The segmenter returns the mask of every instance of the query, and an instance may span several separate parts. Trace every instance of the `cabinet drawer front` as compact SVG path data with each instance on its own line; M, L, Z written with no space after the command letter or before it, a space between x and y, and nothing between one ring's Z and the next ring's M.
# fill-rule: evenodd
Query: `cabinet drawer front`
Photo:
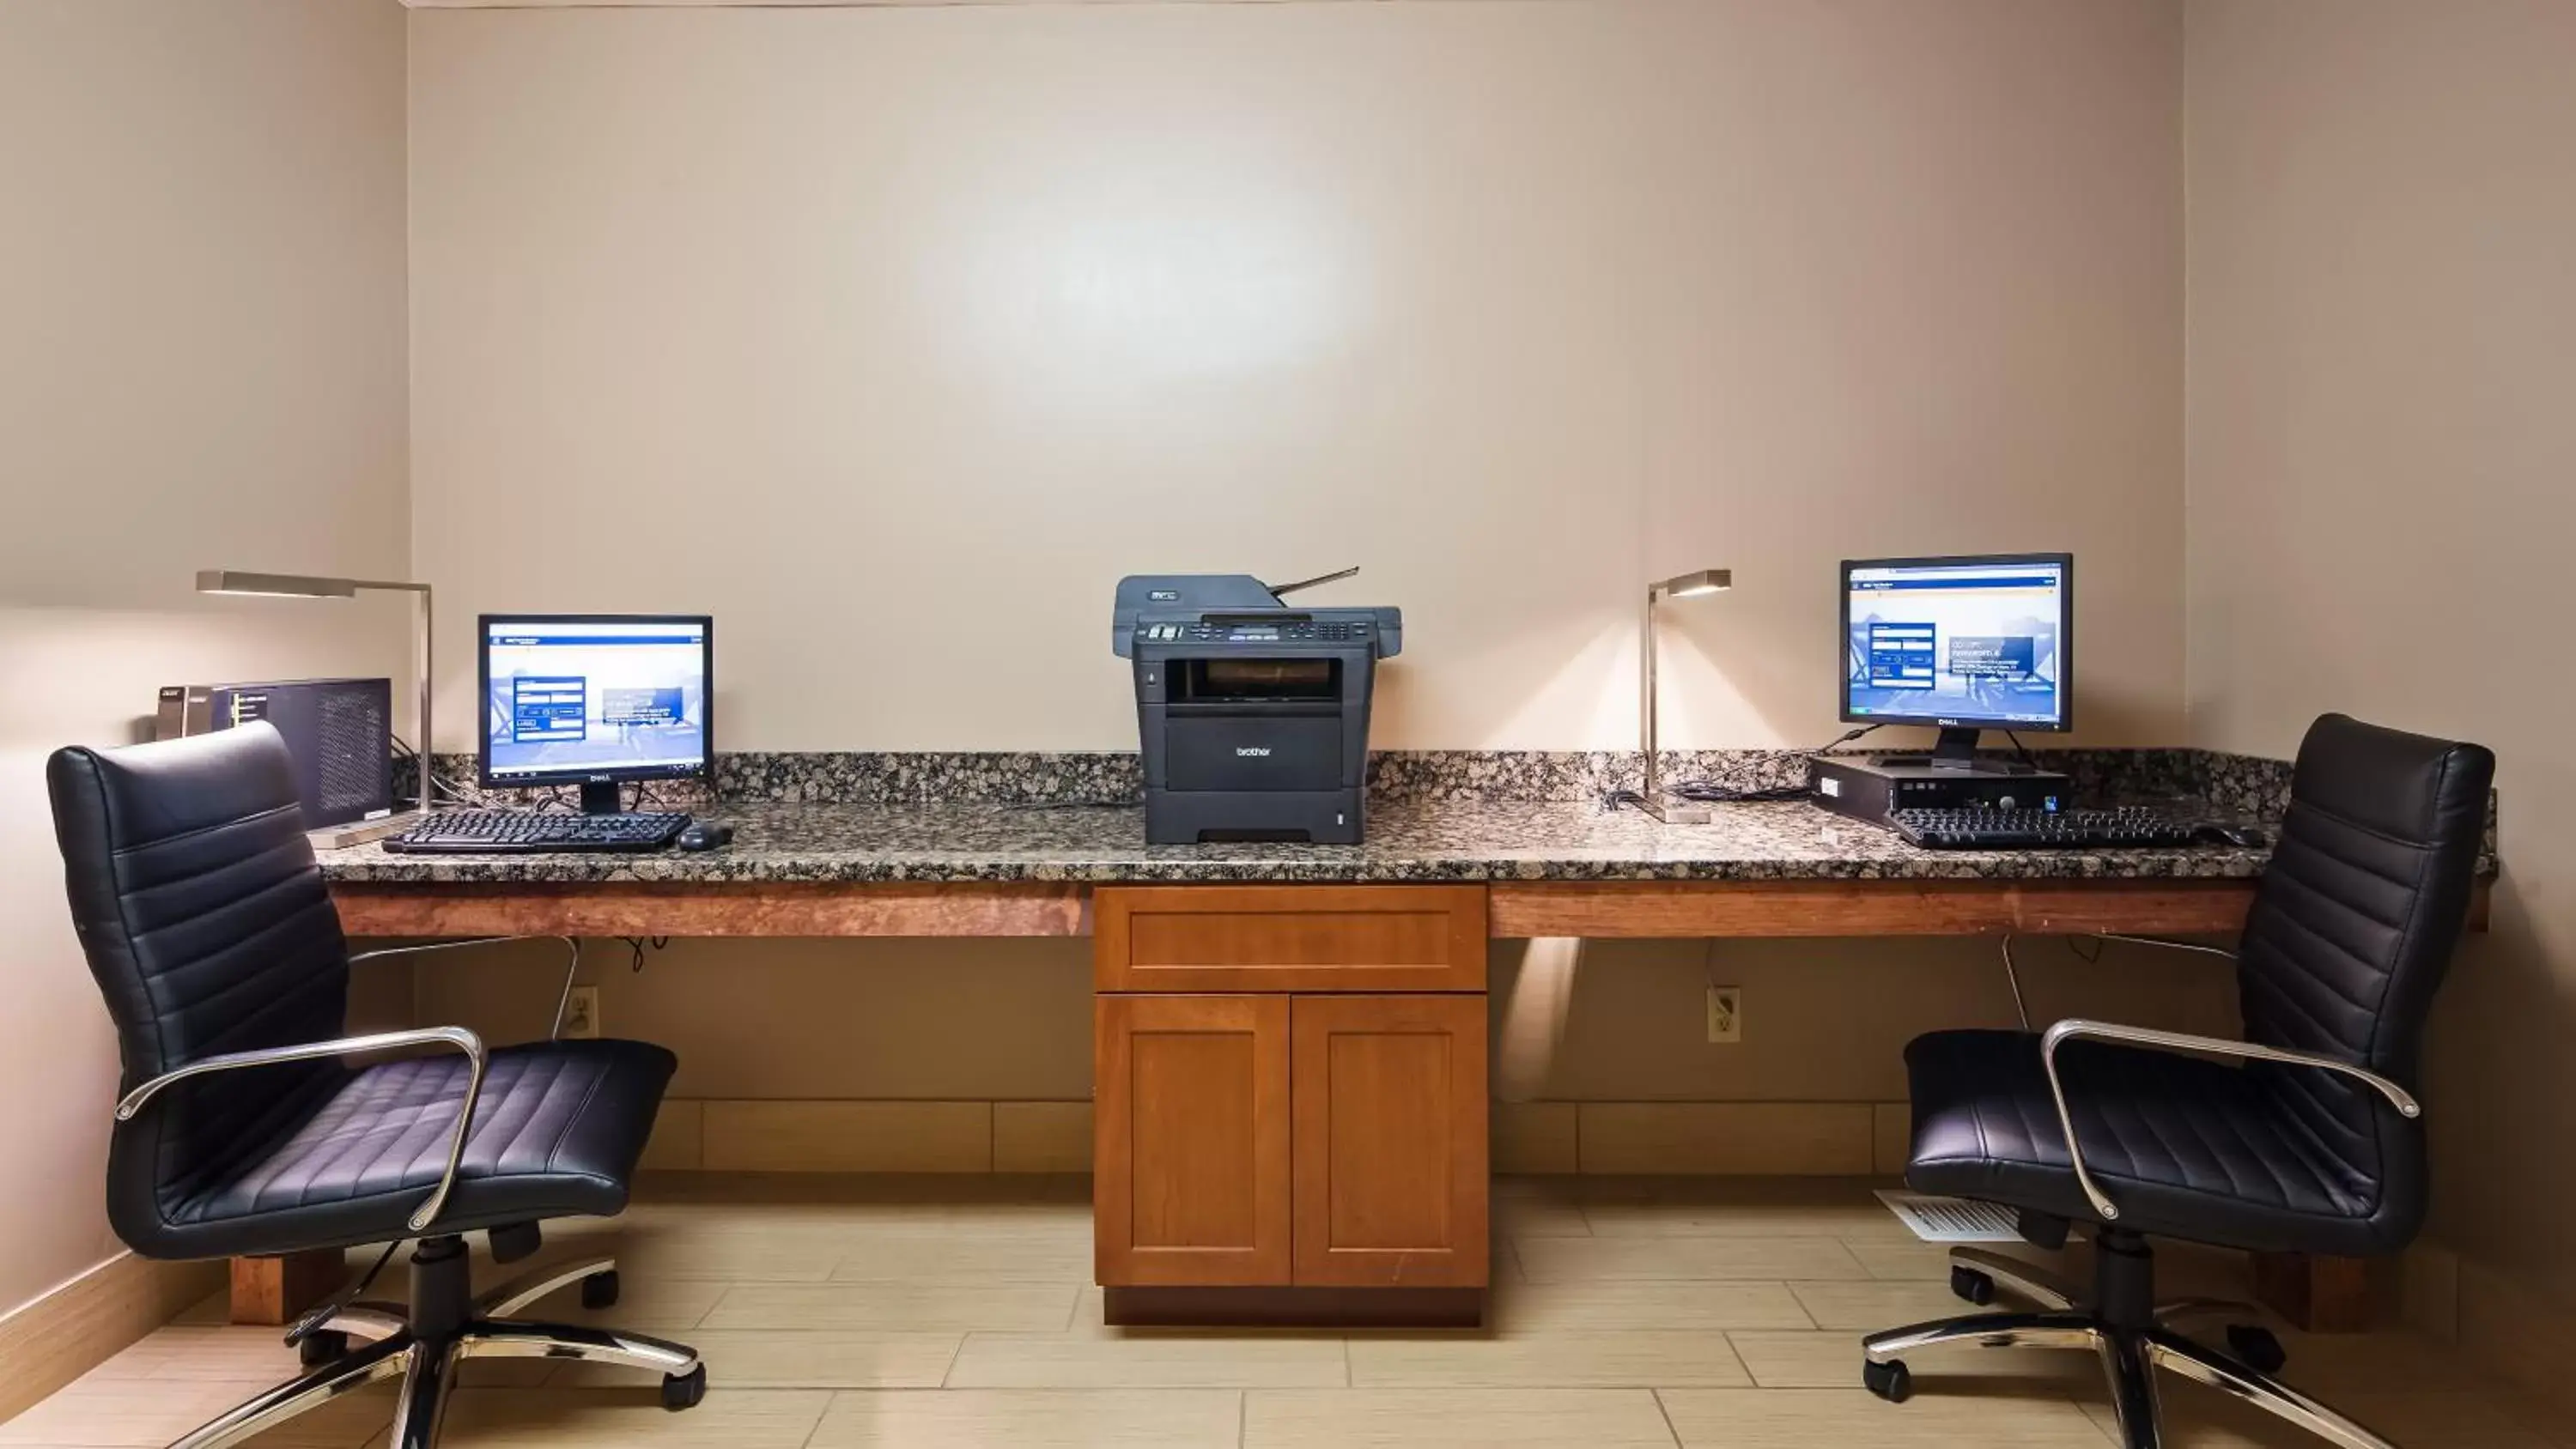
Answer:
M1102 1285L1274 1285L1289 1282L1289 1001L1280 997L1209 997L1105 996L1096 998L1095 1270Z
M1485 990L1487 938L1484 886L1292 886L1104 887L1095 896L1095 986L1099 991L1470 992Z
M1291 1015L1295 1282L1301 1285L1363 1287L1482 1287L1489 1279L1487 1051L1486 997L1446 995L1297 997Z

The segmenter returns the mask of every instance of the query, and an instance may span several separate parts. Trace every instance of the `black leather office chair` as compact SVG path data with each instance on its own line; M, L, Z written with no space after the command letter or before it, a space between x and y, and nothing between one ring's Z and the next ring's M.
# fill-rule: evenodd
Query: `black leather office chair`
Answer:
M1916 1190L1990 1201L2020 1210L2023 1236L2050 1247L2062 1243L2070 1223L2086 1224L2095 1250L2090 1301L2016 1260L1963 1249L1953 1255L1953 1289L1972 1302L1990 1302L1998 1282L2042 1304L2042 1312L1993 1312L1874 1334L1865 1340L1865 1385L1891 1401L1911 1392L1904 1354L1944 1343L2089 1349L2102 1357L2126 1445L2147 1449L2159 1442L2154 1370L2161 1367L2247 1400L2346 1449L2391 1449L2383 1440L2272 1377L2282 1364L2277 1343L2257 1328L2232 1328L2226 1353L2182 1335L2178 1321L2248 1305L2155 1302L2150 1235L2233 1248L2360 1256L2397 1252L2416 1234L2427 1207L2425 1145L2414 1085L2422 1025L2463 923L2483 838L2494 757L2483 748L2395 732L2331 714L2311 726L2296 761L2291 803L2238 947L2243 1043L2069 1019L2044 1032L1932 1032L1908 1046L1914 1132L1907 1183Z
M590 1308L614 1301L614 1264L602 1258L538 1273L476 1298L463 1233L489 1231L496 1259L516 1260L536 1251L541 1218L619 1213L676 1059L658 1046L611 1040L556 1041L492 1050L462 1027L343 1037L351 957L304 834L286 745L265 723L217 734L108 752L65 748L48 762L50 791L75 925L120 1037L124 1095L115 1109L107 1182L109 1220L120 1238L145 1258L198 1259L413 1242L411 1305L344 1304L297 1327L309 1373L240 1405L179 1441L175 1449L221 1449L376 1380L402 1375L394 1447L430 1449L458 1359L485 1356L571 1358L663 1372L665 1406L685 1409L702 1396L706 1378L693 1349L635 1335L509 1320L508 1314L577 1281ZM441 1053L353 1066L348 1057L427 1046Z

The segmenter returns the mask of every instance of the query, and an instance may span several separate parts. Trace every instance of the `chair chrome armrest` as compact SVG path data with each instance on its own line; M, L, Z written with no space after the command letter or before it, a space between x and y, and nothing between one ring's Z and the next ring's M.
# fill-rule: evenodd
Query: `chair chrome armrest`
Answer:
M577 976L581 957L581 943L577 937L567 935L531 936L485 936L426 942L375 949L349 956L348 963L353 966L382 958L528 940L553 940L561 942L568 950L566 974L563 982L548 1039L560 1039L572 990Z
M2059 1045L2072 1038L2094 1038L2181 1052L2194 1052L2317 1068L2360 1080L2381 1094L2406 1118L2420 1117L2421 1105L2406 1089L2382 1075L2333 1057L2225 1039L2078 1019L2058 1021L2042 1035L2042 1062L2076 1178L2091 1205L2107 1221L2117 1220L2119 1210L2094 1179L2083 1159L2055 1058Z
M425 1203L408 1221L413 1232L425 1230L440 1211L455 1182L485 1074L489 1054L479 1036L464 1027L446 1026L366 1035L289 1046L215 1055L203 1058L145 1082L121 1098L114 1111L116 1121L129 1121L162 1089L190 1078L229 1070L283 1064L410 1047L438 1045L458 1049L469 1058L469 1078L442 1177Z

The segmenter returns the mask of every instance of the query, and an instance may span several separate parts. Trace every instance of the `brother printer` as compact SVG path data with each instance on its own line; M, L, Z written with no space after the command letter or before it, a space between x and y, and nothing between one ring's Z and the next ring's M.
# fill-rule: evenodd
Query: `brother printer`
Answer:
M1363 840L1368 726L1375 662L1400 652L1400 611L1394 608L1297 609L1282 603L1282 595L1358 573L1354 569L1273 588L1245 575L1130 576L1118 584L1113 621L1113 651L1132 660L1140 726L1148 843L1259 840L1354 844Z

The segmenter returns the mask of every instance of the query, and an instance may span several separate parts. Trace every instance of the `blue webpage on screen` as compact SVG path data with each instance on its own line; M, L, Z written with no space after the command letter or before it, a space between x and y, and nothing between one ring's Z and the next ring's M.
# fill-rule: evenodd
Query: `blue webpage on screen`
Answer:
M1846 700L1852 717L1937 718L2002 726L2048 727L2064 723L2060 648L2066 584L2062 564L2019 561L2000 564L1923 564L1854 567L1849 583Z
M487 742L492 775L622 770L681 772L702 767L706 756L707 654L704 624L695 622L573 621L490 622L484 642L488 655Z

